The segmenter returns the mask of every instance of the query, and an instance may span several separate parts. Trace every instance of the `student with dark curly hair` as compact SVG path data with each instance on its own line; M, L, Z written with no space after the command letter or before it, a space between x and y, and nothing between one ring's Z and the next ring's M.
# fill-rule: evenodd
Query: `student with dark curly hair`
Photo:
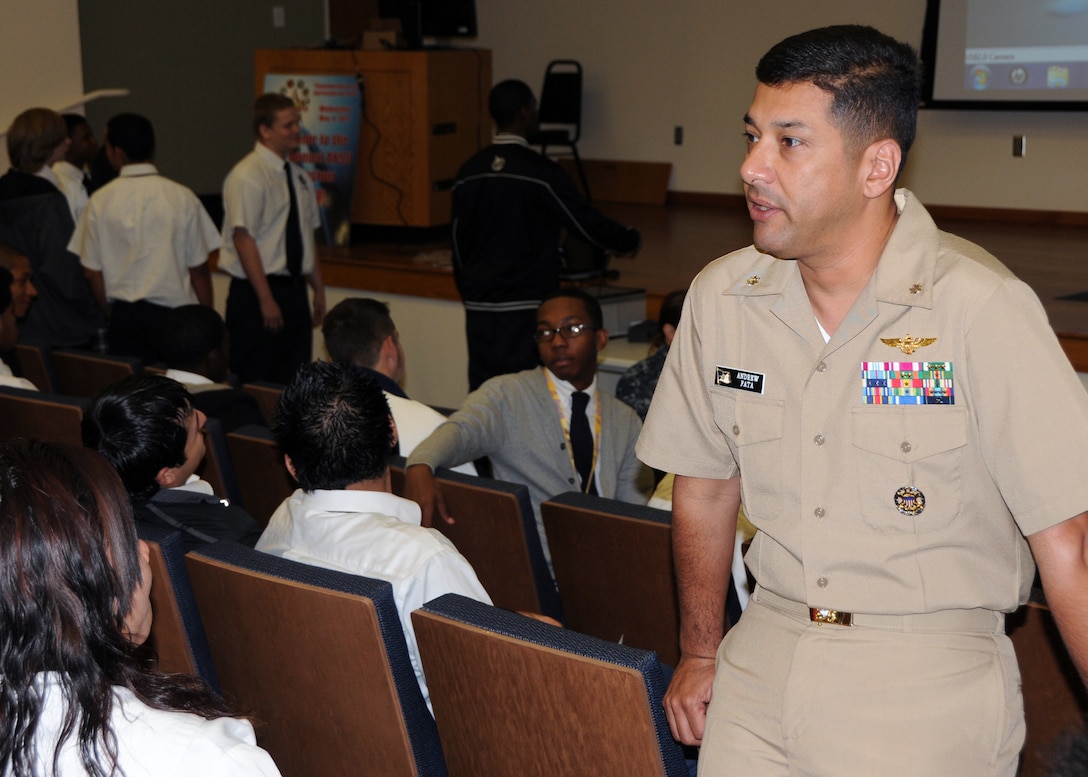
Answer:
M0 729L0 774L12 777L35 775L198 775L202 777L280 774L268 754L256 746L253 729L247 721L232 718L224 703L199 678L157 674L133 658L133 649L147 639L151 623L149 556L147 546L136 539L127 493L108 461L90 449L19 439L0 446L0 640Z

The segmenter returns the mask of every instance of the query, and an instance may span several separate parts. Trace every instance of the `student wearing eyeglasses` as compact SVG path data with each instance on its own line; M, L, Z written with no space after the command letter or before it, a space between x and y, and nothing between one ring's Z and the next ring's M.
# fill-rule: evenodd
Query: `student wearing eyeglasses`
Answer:
M407 495L421 504L425 526L436 520L471 520L471 516L450 516L433 481L435 467L449 467L488 456L497 480L527 484L546 558L550 558L539 510L540 503L562 492L581 491L634 503L645 504L653 476L633 455L642 424L635 413L608 393L598 390L597 357L609 340L597 299L579 289L562 289L549 295L538 307L535 340L543 367L491 378L468 397L463 406L412 451L407 463Z

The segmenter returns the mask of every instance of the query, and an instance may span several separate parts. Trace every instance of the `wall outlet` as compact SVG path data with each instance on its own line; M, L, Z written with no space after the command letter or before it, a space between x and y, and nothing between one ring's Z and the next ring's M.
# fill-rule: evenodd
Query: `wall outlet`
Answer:
M674 145L679 146L683 144L684 135L684 131L682 126L674 126Z
M281 28L285 27L285 10L284 6L272 6L273 27L277 28Z
M1026 135L1014 135L1013 140L1013 150L1012 152L1014 157L1024 157L1026 153Z

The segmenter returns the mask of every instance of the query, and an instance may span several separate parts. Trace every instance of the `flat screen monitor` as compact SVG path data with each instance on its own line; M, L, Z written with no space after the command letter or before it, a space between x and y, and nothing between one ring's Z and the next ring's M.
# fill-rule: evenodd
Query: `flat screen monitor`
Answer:
M1088 110L1088 0L928 0L921 55L925 69L923 103L926 107L963 109Z
M381 0L379 7L382 17L400 19L407 48L423 48L426 39L445 41L452 38L477 37L477 22L475 0Z

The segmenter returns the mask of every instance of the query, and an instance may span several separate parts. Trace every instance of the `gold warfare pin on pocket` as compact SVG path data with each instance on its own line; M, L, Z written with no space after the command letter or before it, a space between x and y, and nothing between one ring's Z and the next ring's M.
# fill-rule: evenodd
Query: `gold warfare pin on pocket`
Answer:
M937 337L913 337L908 333L905 337L895 338L881 338L881 342L888 346L900 349L904 354L909 355L913 354L917 349L930 345L937 341Z

